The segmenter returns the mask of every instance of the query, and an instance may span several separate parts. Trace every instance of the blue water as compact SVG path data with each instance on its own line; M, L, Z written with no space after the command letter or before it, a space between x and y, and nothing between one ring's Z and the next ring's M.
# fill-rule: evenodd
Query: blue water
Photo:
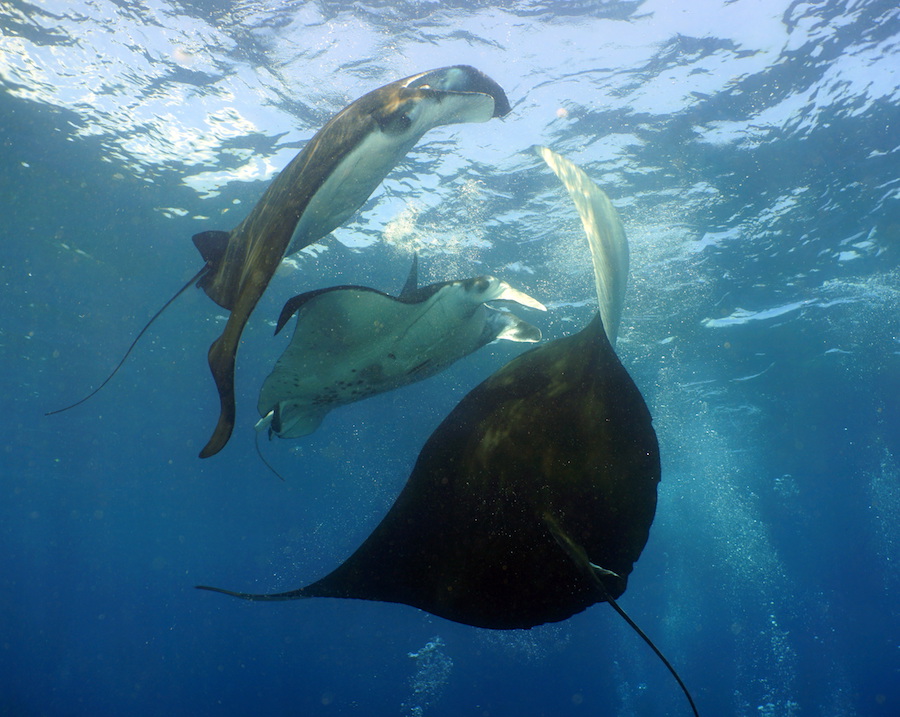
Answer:
M18 0L0 4L0 229L2 456L0 511L0 715L681 715L689 712L670 675L606 604L531 631L493 632L454 624L405 606L333 600L250 604L193 589L198 582L261 593L295 588L327 573L356 548L392 504L426 438L464 393L523 349L507 343L488 346L431 380L334 411L312 437L261 446L285 482L263 468L253 449L256 393L288 338L270 331L285 298L308 289L347 282L398 292L415 249L425 282L494 273L550 306L548 315L527 315L550 339L580 329L594 312L590 259L571 200L529 147L545 143L582 166L617 204L631 241L632 271L617 351L649 402L661 443L663 474L657 518L621 603L677 666L704 716L896 716L900 712L900 153L900 14L892 0L803 3L783 0L600 2L366 2ZM249 323L238 359L238 426L226 450L205 462L195 457L213 429L218 404L204 356L224 317L201 292L190 291L160 319L113 382L83 407L45 418L99 383L149 316L200 267L190 236L204 229L231 229L250 210L271 177L332 114L368 90L419 70L470 63L500 82L514 106L508 119L432 130L350 223L278 274Z

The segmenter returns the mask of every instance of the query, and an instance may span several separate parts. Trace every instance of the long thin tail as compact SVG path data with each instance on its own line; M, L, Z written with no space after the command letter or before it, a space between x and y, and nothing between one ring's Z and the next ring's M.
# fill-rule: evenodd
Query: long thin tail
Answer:
M627 623L649 646L659 658L670 672L677 682L687 699L695 717L700 717L692 697L686 686L675 669L663 654L652 641L619 605L606 589L598 576L596 581L604 595L605 599L613 608Z
M259 431L255 431L255 444L256 452L258 456L264 465L276 476L283 481L285 480L283 476L269 463L263 455L259 445Z
M180 289L158 310L137 335L117 365L105 380L94 390L76 402L63 408L50 411L44 414L46 416L57 414L68 410L77 406L87 401L100 391L109 382L122 366L132 351L139 340L158 317L183 293L191 286L197 282L209 269L208 263Z
M686 686L674 668L662 653L651 640L617 603L610 593L601 577L614 578L621 582L622 578L612 571L603 568L590 561L583 547L574 541L563 531L555 517L550 513L545 513L543 517L550 532L560 546L579 568L586 572L597 588L602 598L612 606L626 622L650 647L674 677L687 699L695 717L699 717L694 701ZM624 591L624 582L621 587Z

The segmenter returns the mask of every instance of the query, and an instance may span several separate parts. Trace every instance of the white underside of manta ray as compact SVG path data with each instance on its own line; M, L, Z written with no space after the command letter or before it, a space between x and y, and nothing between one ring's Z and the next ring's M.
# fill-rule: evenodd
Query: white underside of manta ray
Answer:
M297 323L292 340L263 384L257 405L261 418L255 428L283 438L295 438L313 433L332 409L433 376L460 359L493 341L538 342L542 332L511 313L487 306L485 302L504 301L544 311L543 304L495 277L487 276L437 283L417 289L417 262L414 258L409 277L399 298L366 287L341 286L304 293L289 300L282 311L275 333L297 312Z
M582 169L566 158L543 146L535 146L534 149L554 172L568 191L581 220L589 245L594 271L596 289L601 319L611 345L615 348L622 313L629 270L629 249L623 226L617 212L608 197L587 175Z

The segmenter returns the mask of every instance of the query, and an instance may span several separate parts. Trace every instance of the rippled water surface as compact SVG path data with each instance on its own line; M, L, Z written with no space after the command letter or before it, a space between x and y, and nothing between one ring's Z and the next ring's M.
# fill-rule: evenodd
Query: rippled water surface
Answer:
M263 592L292 589L324 575L355 549L394 501L428 435L467 391L523 349L508 343L490 345L430 380L336 410L310 438L264 444L263 453L287 479L281 483L260 464L253 447L256 394L287 339L270 335L284 299L308 289L348 283L399 292L415 250L425 282L494 273L548 305L548 314L528 317L551 339L577 331L595 311L590 258L572 202L531 148L546 144L582 166L619 208L631 245L631 275L617 350L653 411L664 463L657 518L621 603L678 668L703 715L863 717L900 715L900 110L900 12L892 1L654 0L627 2L303 2L287 0L16 0L0 3L0 229L2 450L0 489L0 715L677 715L690 713L675 684L649 650L605 604L532 631L493 632L457 625L404 606L331 600L249 604L193 590L197 582ZM217 402L204 354L226 317L201 292L188 292L149 332L115 380L87 404L57 416L42 416L100 383L148 317L201 266L190 235L238 225L273 177L335 112L372 88L419 71L459 63L474 65L504 86L514 110L504 119L431 130L347 225L283 264L248 325L238 360L238 424L226 451L206 461L196 457L214 423Z

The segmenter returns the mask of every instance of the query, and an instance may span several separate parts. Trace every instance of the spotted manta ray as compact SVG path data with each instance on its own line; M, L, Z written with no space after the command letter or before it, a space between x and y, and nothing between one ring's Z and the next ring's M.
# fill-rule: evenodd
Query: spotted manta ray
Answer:
M514 302L533 309L546 310L542 304L492 275L462 280L441 282L422 287L417 286L417 261L415 257L408 278L399 298L362 286L339 286L300 294L286 303L277 324L276 334L296 312L297 320L293 339L262 386L257 407L262 418L255 427L286 439L311 434L331 409L433 376L465 356L495 340L539 342L541 331L506 311L491 308L486 302Z

